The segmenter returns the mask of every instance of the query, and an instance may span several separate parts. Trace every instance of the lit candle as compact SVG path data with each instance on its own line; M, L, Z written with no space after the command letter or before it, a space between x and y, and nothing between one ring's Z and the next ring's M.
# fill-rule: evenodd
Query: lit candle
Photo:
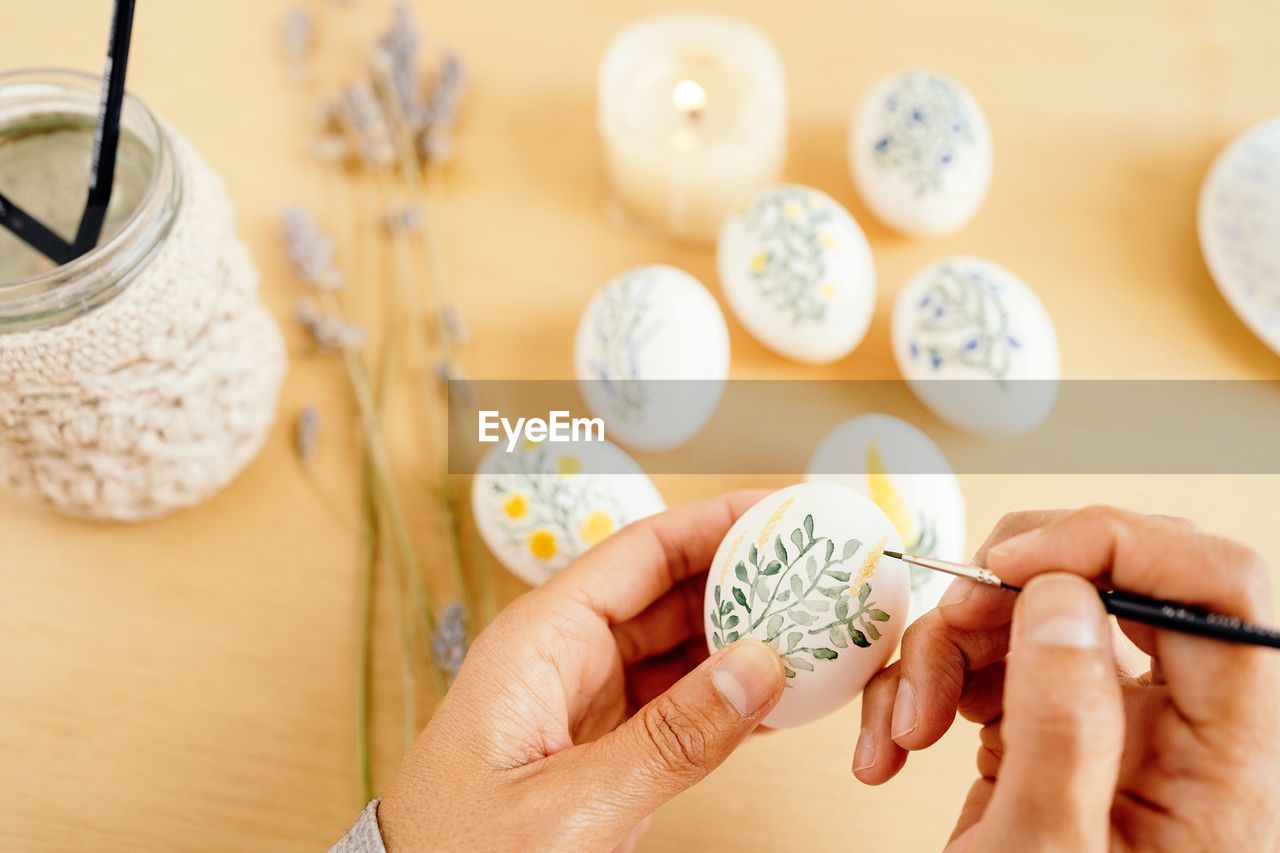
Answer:
M754 26L733 17L703 14L665 14L641 20L622 31L607 49L599 71L598 118L608 171L619 203L635 219L683 240L713 242L726 215L778 178L785 157L786 135L786 93L781 60L768 38Z

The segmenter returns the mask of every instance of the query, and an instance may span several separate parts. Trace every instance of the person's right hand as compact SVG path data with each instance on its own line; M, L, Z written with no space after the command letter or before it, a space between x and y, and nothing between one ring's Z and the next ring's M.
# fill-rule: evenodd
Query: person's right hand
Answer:
M1188 522L1099 507L1067 513L1021 513L1004 518L974 559L1009 583L1025 587L1019 596L958 578L938 607L906 631L900 661L880 673L864 692L862 729L854 759L855 775L866 784L882 784L903 767L908 751L929 747L949 728L957 712L983 724L975 781L948 846L949 851L1137 850L1218 851L1280 851L1280 653L1121 622L1120 629L1152 659L1149 672L1134 676L1114 656L1111 627L1092 582L1224 612L1266 624L1273 614L1268 571L1256 554L1243 546L1201 533Z

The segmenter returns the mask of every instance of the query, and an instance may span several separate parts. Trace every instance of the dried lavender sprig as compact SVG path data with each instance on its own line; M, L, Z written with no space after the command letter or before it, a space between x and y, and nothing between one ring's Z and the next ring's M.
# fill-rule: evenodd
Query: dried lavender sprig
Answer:
M466 66L461 57L451 50L446 50L443 55L439 71L429 98L424 106L419 139L420 155L433 162L440 163L447 162L453 154L453 128L460 105L467 78Z
M432 637L432 646L437 662L452 677L456 677L462 665L467 649L468 615L465 606L461 603L456 601L448 604L441 612L437 619L436 629Z
M453 340L458 343L465 343L470 337L470 332L464 321L460 312L454 304L446 304L442 310L442 320L444 328Z
M306 210L296 205L286 209L282 216L282 235L289 255L300 278L317 290L328 291L341 289L343 285L343 276L334 263L333 241L322 230Z
M384 223L389 232L410 232L419 230L422 226L422 219L421 212L413 206L404 206L391 211L385 215Z
M314 302L304 296L299 301L296 312L297 321L321 347L332 352L353 352L361 348L367 340L367 333L361 328L325 314Z
M470 406L474 401L474 391L471 381L466 377L458 366L450 362L442 361L436 364L435 372L438 379L446 385L447 392L461 405Z
M295 424L295 448L302 462L308 461L314 453L321 424L321 418L319 412L313 404L308 404L300 411Z
M421 54L422 40L409 3L400 0L393 5L390 24L380 37L371 57L371 62L386 63L393 92L402 112L411 119L420 112L421 86Z
M349 86L342 94L339 106L339 118L344 128L354 141L360 158L368 165L378 167L390 165L395 159L395 145L387 118L369 82L363 80Z

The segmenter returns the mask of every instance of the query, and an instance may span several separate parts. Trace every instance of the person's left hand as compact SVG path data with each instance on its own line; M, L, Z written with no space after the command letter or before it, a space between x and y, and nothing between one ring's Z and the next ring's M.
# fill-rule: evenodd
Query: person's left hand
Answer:
M762 493L738 493L669 511L628 526L581 557L546 584L516 600L476 639L453 686L405 759L398 777L378 808L379 825L388 851L430 849L630 849L654 810L716 768L756 727L778 701L786 682L779 657L770 648L754 640L739 641L708 658L702 611L706 570L729 527Z

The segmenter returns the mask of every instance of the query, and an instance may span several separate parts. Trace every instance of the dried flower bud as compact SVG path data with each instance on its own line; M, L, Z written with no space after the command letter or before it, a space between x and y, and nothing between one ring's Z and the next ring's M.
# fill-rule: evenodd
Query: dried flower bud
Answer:
M367 336L363 329L324 314L314 302L304 297L299 301L296 313L296 317L299 323L321 347L332 352L357 350L365 343Z
M435 372L438 379L447 386L447 391L452 399L465 406L470 406L474 401L474 390L471 383L457 366L443 361L436 365Z
M345 137L338 135L324 135L313 140L310 150L313 157L322 162L331 163L340 163L345 160L350 152L350 147Z
M467 650L466 638L468 619L466 608L460 602L451 602L443 608L438 617L436 626L431 639L433 653L439 667L451 676L456 676L460 670Z
M299 457L304 462L309 460L314 453L321 422L319 412L313 404L308 404L300 411L295 424L295 447Z
M368 165L378 167L390 165L395 158L395 147L387 119L370 84L366 81L361 81L348 87L343 93L340 104L340 116L343 127L354 141L360 158Z
M423 224L420 210L412 206L406 206L389 212L385 215L384 224L391 233L412 232L419 230Z
M442 322L447 334L455 341L461 343L466 341L470 335L469 330L465 324L460 313L454 305L448 304L442 308Z
M287 57L297 66L305 67L309 61L313 47L314 35L314 26L311 14L306 8L300 5L294 5L287 10L281 32L282 46Z
M466 67L459 55L451 51L445 51L440 68L429 98L423 109L422 130L419 141L421 155L436 162L445 162L453 155L452 134L466 81Z
M420 112L421 86L421 66L420 61L422 40L409 3L400 0L393 5L390 26L380 37L370 61L373 65L383 67L389 79L392 92L401 113L413 128L414 117Z
M333 257L333 242L319 227L307 211L300 207L294 206L286 209L282 217L282 235L289 255L300 278L306 283L319 290L329 291L341 289L343 285L343 277L335 265Z

